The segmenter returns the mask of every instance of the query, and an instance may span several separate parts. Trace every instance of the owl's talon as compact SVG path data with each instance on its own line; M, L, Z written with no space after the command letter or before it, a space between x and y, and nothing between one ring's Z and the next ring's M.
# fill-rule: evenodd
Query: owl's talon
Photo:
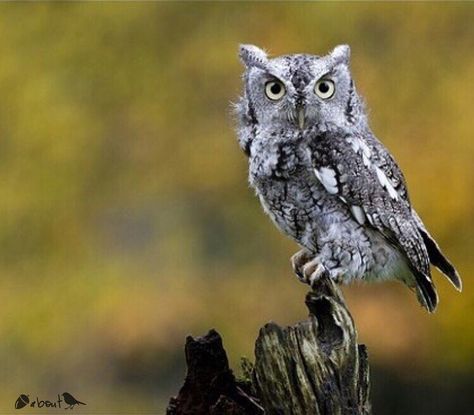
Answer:
M326 269L323 265L319 263L316 268L314 272L311 275L309 279L309 284L313 290L314 289L315 289L316 284L322 277L328 273Z
M323 275L327 274L326 268L321 264L319 259L313 259L313 260L305 264L303 268L303 281L305 282L313 288L314 288L315 284L320 280Z
M303 272L303 268L311 259L312 255L310 251L305 248L294 254L291 258L291 264L294 272L300 281L307 284L307 280Z

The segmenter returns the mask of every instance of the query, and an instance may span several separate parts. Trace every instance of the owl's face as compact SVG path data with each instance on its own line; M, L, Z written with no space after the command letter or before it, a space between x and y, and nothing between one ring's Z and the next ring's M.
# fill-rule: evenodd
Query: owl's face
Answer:
M354 107L360 104L350 75L349 64L350 48L345 45L338 46L331 53L322 57L302 54L288 55L269 59L264 51L255 46L243 44L240 48L240 56L246 68L244 97L248 111L255 122L264 127L275 128L289 127L303 130L313 127L319 128L336 127L342 127L353 120Z

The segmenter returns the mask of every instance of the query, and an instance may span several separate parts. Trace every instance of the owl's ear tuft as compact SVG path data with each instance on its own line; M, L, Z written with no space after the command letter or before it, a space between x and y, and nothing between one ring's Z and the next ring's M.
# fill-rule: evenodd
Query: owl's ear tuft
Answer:
M342 63L349 64L350 58L350 53L351 53L349 45L343 44L344 45L339 45L334 48L330 53L331 58L333 59L335 63Z
M258 67L264 69L268 61L267 54L261 49L256 46L247 44L241 44L239 48L239 56L242 62L247 68L254 67Z

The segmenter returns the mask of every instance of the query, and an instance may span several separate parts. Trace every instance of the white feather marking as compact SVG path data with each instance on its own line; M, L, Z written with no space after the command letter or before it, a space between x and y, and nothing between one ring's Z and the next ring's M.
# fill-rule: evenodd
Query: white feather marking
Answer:
M314 168L315 174L318 179L329 193L334 194L338 193L336 174L334 170L326 167L323 167L318 170Z
M347 200L342 196L339 196L340 200L343 202L347 204Z
M371 165L370 157L367 156L366 153L363 153L362 156L363 164L367 167L369 168Z
M375 170L379 181L382 186L385 187L387 180L387 179L385 175L382 170L377 167L376 166Z
M322 180L318 170L316 169L314 169L314 172L317 178L321 183L322 181Z
M361 148L364 155L366 155L367 158L370 158L371 156L371 151L370 149L365 142L361 139L359 139L359 143L360 147Z
M397 192L391 184L390 183L387 189L388 190L390 195L392 199L397 200L398 198L398 194Z
M370 225L374 226L374 224L372 216L370 214L366 214L367 219L370 224Z
M362 208L358 206L354 205L350 208L353 215L359 224L362 225L365 223L365 214Z
M388 191L391 198L395 200L399 199L398 198L398 194L389 180L381 169L377 167L375 167L377 177L381 185Z
M320 172L322 179L330 185L333 186L337 186L336 174L334 170L330 168L324 167L320 168Z
M356 154L359 150L360 146L360 141L358 138L348 137L347 140L348 142L352 147L355 153L356 151Z
M361 153L363 162L364 165L369 168L371 165L371 160L370 160L372 153L370 149L366 143L360 138L348 137L346 140L351 146L355 153Z

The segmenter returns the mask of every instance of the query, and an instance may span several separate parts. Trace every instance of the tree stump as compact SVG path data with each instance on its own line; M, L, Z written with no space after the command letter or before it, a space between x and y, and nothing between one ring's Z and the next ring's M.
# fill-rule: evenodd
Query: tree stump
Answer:
M357 344L357 333L352 319L340 291L333 281L325 278L320 281L306 297L306 304L310 313L308 319L289 327L283 328L274 323L268 323L261 329L255 345L255 365L248 370L250 379L245 382L236 380L229 367L219 334L212 329L206 336L194 339L188 336L185 347L188 372L184 384L176 398L171 398L167 415L253 415L258 414L275 415L369 415L371 411L369 400L369 373L366 346Z
M167 411L167 415L256 415L263 414L263 410L254 398L244 383L238 383L228 365L228 360L219 334L214 330L210 330L207 335L195 339L190 336L186 339L185 352L188 369L184 384L181 388L177 397L171 398Z

